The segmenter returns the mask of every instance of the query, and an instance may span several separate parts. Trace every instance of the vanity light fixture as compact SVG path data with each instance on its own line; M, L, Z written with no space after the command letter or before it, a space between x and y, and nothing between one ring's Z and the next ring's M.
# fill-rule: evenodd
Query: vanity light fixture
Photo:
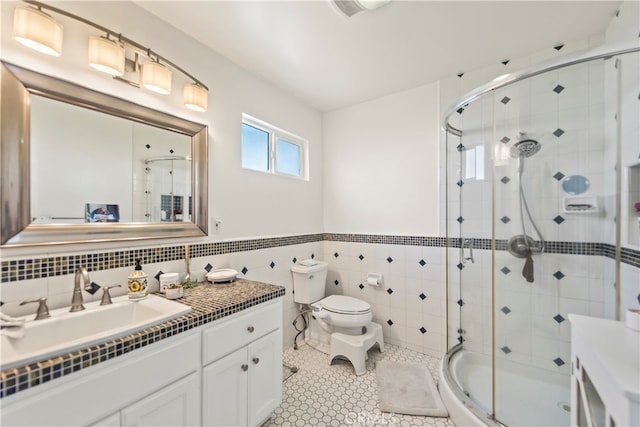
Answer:
M91 36L89 39L88 60L89 66L113 76L123 76L125 71L125 48L120 44L106 37Z
M167 95L171 93L171 87L172 73L169 69L160 63L152 60L148 60L142 64L141 73L141 84L146 88L157 93Z
M14 39L26 46L45 54L53 56L60 56L62 51L63 35L63 26L41 10L40 8L21 6L16 6L14 13L13 35Z
M103 36L91 36L89 40L88 63L93 68L136 87L142 87L161 94L171 94L172 80L172 71L176 71L191 81L183 86L183 99L185 107L204 113L207 109L208 87L178 66L150 49L122 35L84 18L35 0L22 0L27 6L20 5L15 8L13 30L14 38L21 43L33 49L51 55L60 56L62 50L63 34L63 26L42 10L52 12L73 19L98 30Z
M207 110L207 97L208 93L207 89L195 83L188 83L184 85L183 92L183 100L186 107L196 111L203 112Z

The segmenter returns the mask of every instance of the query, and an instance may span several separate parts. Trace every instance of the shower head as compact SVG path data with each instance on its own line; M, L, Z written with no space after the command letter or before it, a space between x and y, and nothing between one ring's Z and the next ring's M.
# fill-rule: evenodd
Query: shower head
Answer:
M512 146L510 150L510 154L512 158L527 158L532 156L538 152L541 148L541 145L535 140L531 139L525 139L516 143Z

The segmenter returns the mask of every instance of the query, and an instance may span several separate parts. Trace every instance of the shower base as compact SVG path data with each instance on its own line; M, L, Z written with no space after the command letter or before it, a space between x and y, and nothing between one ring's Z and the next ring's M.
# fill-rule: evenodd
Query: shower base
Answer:
M510 427L523 426L568 426L570 421L568 403L570 399L570 376L506 360L499 358L496 379L496 417L499 422ZM456 425L496 425L493 421L486 418L477 418L469 408L471 399L482 413L491 414L491 356L461 349L451 357L448 364L451 376L441 375L443 383L439 389ZM460 402L453 393L452 388L460 389L467 397L466 402ZM454 384L445 383L450 378Z

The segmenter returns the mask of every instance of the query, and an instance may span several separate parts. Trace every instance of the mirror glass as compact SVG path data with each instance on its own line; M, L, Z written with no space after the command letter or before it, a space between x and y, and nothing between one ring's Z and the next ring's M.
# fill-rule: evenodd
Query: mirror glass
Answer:
M2 246L28 246L159 238L206 236L208 228L207 166L208 149L207 126L186 120L11 64L3 62L1 109L0 203L2 208L0 234Z
M99 222L140 222L191 221L190 207L191 193L191 138L185 135L39 96L31 95L31 222L41 224Z
M562 188L565 193L572 195L577 195L581 194L585 192L589 189L590 185L589 180L585 176L579 175L572 175L565 178L562 183Z

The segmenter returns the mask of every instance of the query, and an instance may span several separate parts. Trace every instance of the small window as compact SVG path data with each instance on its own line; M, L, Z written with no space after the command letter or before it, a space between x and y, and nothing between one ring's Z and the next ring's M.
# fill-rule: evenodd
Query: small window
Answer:
M242 166L245 168L265 171L269 171L269 159L270 155L269 142L270 136L268 132L253 126L243 123L242 138Z
M276 151L276 160L277 172L289 175L300 176L301 174L301 158L302 150L300 145L281 138L277 138Z
M242 167L263 172L307 179L307 142L296 136L259 120L243 114L242 131Z

